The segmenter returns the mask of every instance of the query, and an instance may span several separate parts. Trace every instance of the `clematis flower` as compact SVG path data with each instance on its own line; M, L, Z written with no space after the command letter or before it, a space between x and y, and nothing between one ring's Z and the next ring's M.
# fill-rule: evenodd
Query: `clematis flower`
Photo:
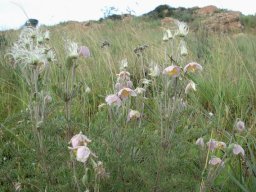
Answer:
M164 31L163 37L163 41L168 41L168 40L173 38L173 36L171 32L172 31L168 29Z
M119 97L115 94L111 94L113 95L108 95L105 99L105 100L108 105L112 105L121 106L122 101L121 101L120 97Z
M155 65L149 69L150 71L149 75L152 77L156 77L160 75L160 70L158 66L159 65Z
M181 40L180 43L180 50L181 56L185 56L188 55L188 51L186 47L186 44L184 40Z
M73 148L74 148L85 145L85 146L92 141L86 136L82 134L82 132L80 132L80 133L75 135L71 138L70 142Z
M48 41L50 38L50 33L47 29L47 31L45 31L44 35L44 39Z
M217 148L220 149L225 149L226 147L226 143L219 141L217 143Z
M195 72L202 71L203 69L201 65L195 62L190 62L192 63L188 63L184 68L184 73L190 72L194 73Z
M117 79L118 82L123 81L129 81L130 79L130 73L126 71L122 71L118 74L117 75L118 78Z
M52 101L52 97L50 95L46 95L44 98L44 103L47 104L51 103Z
M196 145L197 145L203 148L205 144L204 145L204 141L202 137L198 138L196 141Z
M137 93L135 94L141 95L147 91L143 88L139 87L137 87L134 91Z
M166 68L163 70L163 74L167 75L174 78L178 77L180 75L181 69L179 66L171 65L173 66L170 66Z
M245 130L245 123L243 121L239 120L238 120L235 125L235 127L237 131L242 132Z
M140 80L143 85L148 86L150 85L152 81L144 78L145 79L142 79Z
M224 164L224 162L219 158L214 156L213 155L209 161L209 164L214 165L218 165L219 163L222 167Z
M90 57L90 52L89 48L85 46L80 46L82 47L79 47L77 51L80 57L81 56L85 58Z
M142 116L141 115L139 111L134 110L130 110L127 117L127 121L138 119Z
M73 42L69 40L66 42L66 47L68 54L68 58L73 59L77 59L79 56L78 50L79 50L78 44L75 42Z
M118 95L121 99L125 99L129 97L130 96L137 96L136 92L133 90L129 88L125 88L121 89L118 93Z
M185 89L185 94L187 94L192 91L196 91L196 85L191 79L190 81L187 85Z
M233 153L236 155L241 154L243 157L245 155L245 151L244 150L240 145L236 144L234 144L233 147Z
M181 37L183 37L187 35L189 31L189 29L188 25L184 22L177 21L176 24L178 25L178 29L177 34L178 35Z
M121 60L120 65L120 70L125 70L128 66L128 62L126 57L125 59Z
M89 157L91 153L90 149L86 146L79 146L76 150L76 160L83 163L87 163L86 162Z
M210 151L214 151L218 146L218 142L216 140L212 139L210 139L208 143L207 141L207 145Z

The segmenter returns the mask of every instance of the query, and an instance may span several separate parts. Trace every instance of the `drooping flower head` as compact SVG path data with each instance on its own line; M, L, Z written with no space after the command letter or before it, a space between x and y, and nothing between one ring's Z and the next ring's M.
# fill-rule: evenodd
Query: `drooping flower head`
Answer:
M129 81L130 79L130 73L127 71L122 71L118 74L117 75L118 78L117 79L118 82L123 81Z
M163 74L167 75L171 77L175 78L179 76L181 72L181 68L179 66L173 65L168 67L163 70Z
M128 65L128 62L126 57L125 59L121 60L120 65L120 70L122 71L127 69Z
M218 141L217 144L217 148L220 149L225 149L226 147L226 143L221 141Z
M189 31L189 29L188 25L184 22L176 21L176 23L178 27L178 31L176 32L178 36L179 35L181 37L183 37L187 35Z
M129 88L125 88L121 89L118 93L118 95L121 99L125 99L129 97L130 96L137 96L136 92L133 90Z
M238 120L235 125L236 130L239 132L243 132L245 129L245 123L243 121L239 120Z
M241 154L243 157L245 155L245 151L244 150L240 145L236 144L234 144L233 147L233 153L236 155Z
M190 81L187 85L185 89L185 94L187 94L192 91L196 91L196 85L191 79Z
M180 50L181 56L187 56L188 55L188 51L186 47L186 42L183 40L181 40L180 43Z
M76 152L76 160L83 163L86 163L87 159L88 159L91 153L90 149L86 146L79 146L76 150L75 148Z
M195 62L190 62L192 63L188 63L184 68L184 73L192 72L192 73L200 71L204 70L203 69L201 65Z
M173 36L170 29L168 29L164 31L163 37L163 41L168 41L168 40L173 38Z
M86 145L92 141L86 136L82 134L82 132L80 132L80 133L75 135L71 138L70 142L73 148L76 148L77 147Z
M214 151L218 146L218 142L216 140L212 139L210 139L208 143L207 141L207 145L210 151Z
M160 75L160 70L158 65L155 65L149 69L150 71L149 75L152 77L156 77Z
M214 156L213 155L209 161L209 164L214 165L214 166L220 164L222 167L224 164L224 162L219 158Z
M135 91L137 95L144 95L142 94L146 92L146 89L139 87L138 87L133 91Z
M203 148L205 144L204 145L204 141L202 137L198 138L196 141L196 145L197 145Z
M122 101L121 101L120 97L115 94L111 94L113 95L108 95L105 99L106 103L111 106L112 105L119 106L117 107L121 106Z
M138 119L142 116L141 115L139 111L134 110L130 110L127 117L127 121Z
M77 51L79 56L84 57L85 58L90 57L90 51L88 47L84 46L80 46L80 48L79 46Z

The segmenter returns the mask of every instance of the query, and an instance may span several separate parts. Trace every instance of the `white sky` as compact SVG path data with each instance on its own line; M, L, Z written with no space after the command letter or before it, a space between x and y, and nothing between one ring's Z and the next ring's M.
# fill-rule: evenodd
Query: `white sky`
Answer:
M137 16L150 11L161 4L167 4L173 7L192 7L197 6L202 7L208 5L214 5L218 7L241 12L246 15L251 14L255 15L256 11L255 0L0 0L0 30L12 28L19 28L27 19L21 8L11 2L17 3L23 7L29 18L35 18L39 20L39 24L44 24L49 25L56 24L63 21L74 20L78 21L97 20L103 16L103 8L112 6L116 7L119 11L118 13L127 13L127 7L134 11Z

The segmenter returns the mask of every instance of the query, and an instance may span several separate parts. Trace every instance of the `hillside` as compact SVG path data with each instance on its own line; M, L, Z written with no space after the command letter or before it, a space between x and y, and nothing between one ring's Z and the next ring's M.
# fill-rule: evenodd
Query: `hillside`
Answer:
M211 25L204 20L213 17L224 18L218 14L230 14L224 10L220 11L214 7L183 9L174 9L164 6L139 18L129 15L113 16L97 21L80 22L70 21L53 26L27 27L20 30L12 30L0 32L0 191L31 192L167 192L242 192L254 192L256 184L256 69L255 60L256 36L251 33L233 33L229 27L222 28L218 26L211 30ZM176 22L177 18L189 22ZM180 17L187 14L187 19Z

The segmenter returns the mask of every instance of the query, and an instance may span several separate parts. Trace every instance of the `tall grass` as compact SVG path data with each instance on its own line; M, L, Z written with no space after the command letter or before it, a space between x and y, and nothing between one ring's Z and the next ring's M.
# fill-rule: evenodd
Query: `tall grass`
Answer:
M76 132L81 131L94 141L90 145L102 161L110 177L100 182L100 191L199 191L207 151L202 151L195 144L196 138L203 137L208 139L213 138L229 143L234 140L242 145L246 152L245 159L235 156L225 167L220 174L211 184L207 191L253 191L256 185L255 174L255 155L256 145L255 134L256 116L255 61L256 37L252 35L239 36L210 34L203 32L190 33L186 38L189 49L189 56L179 65L183 66L189 62L196 61L203 66L203 72L193 79L197 85L197 91L186 96L187 108L182 111L177 111L172 120L171 125L175 127L171 137L163 140L160 133L161 114L158 105L161 93L155 92L154 86L150 86L146 93L145 108L141 123L117 124L110 119L108 108L98 109L98 105L104 102L106 95L113 93L116 76L119 72L119 64L122 59L127 58L129 71L135 87L140 84L141 74L141 58L147 67L152 61L159 64L163 69L166 64L165 53L165 44L162 40L162 30L159 23L154 21L145 21L136 18L129 21L106 21L101 24L92 24L89 28L61 26L50 28L51 34L51 44L54 48L58 59L51 67L49 80L50 93L53 99L47 111L47 121L44 128L44 138L47 151L45 159L53 179L50 184L44 182L45 173L37 160L34 143L35 139L30 128L31 122L27 108L29 100L26 83L21 74L13 69L9 60L5 56L13 42L17 40L18 33L10 33L7 39L8 45L1 47L0 76L0 118L1 122L0 137L0 163L1 167L0 176L0 191L15 191L14 184L17 182L21 184L21 191L75 191L69 157L66 123L64 113L64 103L58 88L64 83L63 69L66 57L63 42L66 37L89 47L91 54L91 58L78 60L76 83L82 86L77 95L72 102L72 129ZM232 137L234 125L237 118L241 119L246 123L247 135L236 135ZM145 43L149 46L144 53L143 58L137 57L133 49ZM77 175L81 184L83 175L83 165L78 163ZM101 44L105 39L110 43L110 47L101 48ZM82 189L93 188L92 182L88 182ZM85 91L85 84L91 88L90 94ZM209 117L209 112L213 113L214 117ZM91 176L88 181L94 181ZM145 68L147 74L149 68Z

